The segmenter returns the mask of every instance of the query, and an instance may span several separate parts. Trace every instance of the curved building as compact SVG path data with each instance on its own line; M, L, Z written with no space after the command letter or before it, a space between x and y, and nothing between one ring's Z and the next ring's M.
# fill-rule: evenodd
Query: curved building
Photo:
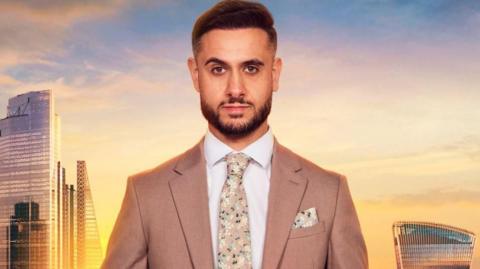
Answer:
M55 112L54 100L51 90L34 91L18 95L8 100L7 117L0 120L0 268L23 268L54 269L61 268L61 251L58 243L61 239L59 214L61 210L59 203L59 176L60 172L57 165L60 160L60 118ZM22 227L29 227L25 231ZM29 226L34 224L35 228Z
M408 269L412 268L419 269L469 269L472 261L475 240L475 236L472 232L462 229L446 225L434 223L413 221L411 222L394 222L393 227L394 242L397 264L397 269Z

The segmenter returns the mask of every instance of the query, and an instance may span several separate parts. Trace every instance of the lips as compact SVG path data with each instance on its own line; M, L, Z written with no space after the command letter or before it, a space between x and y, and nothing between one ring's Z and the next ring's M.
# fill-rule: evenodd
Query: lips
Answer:
M248 105L225 105L222 107L227 108L245 108L250 106Z
M233 114L243 113L249 106L250 105L232 105L228 104L230 105L225 105L221 107L226 110L228 113Z

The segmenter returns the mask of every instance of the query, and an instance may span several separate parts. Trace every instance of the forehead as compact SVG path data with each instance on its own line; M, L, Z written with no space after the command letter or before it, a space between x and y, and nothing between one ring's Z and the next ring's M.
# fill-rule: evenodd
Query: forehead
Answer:
M243 60L253 58L265 58L271 56L273 50L269 41L268 35L264 30L257 28L244 28L240 29L215 29L208 32L202 36L200 43L200 49L198 55L199 59L206 59L212 57L216 57L226 61L230 61Z

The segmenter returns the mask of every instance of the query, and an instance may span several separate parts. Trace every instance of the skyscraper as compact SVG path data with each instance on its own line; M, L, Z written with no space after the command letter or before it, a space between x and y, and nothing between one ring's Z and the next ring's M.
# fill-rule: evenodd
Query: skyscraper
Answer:
M37 203L33 202L23 202L15 204L15 215L11 217L11 222L6 234L9 238L9 246L8 251L9 269L38 269L45 268L46 264L44 258L48 253L48 245L44 243L46 236L46 227L45 223L39 220L39 208Z
M471 232L458 228L442 224L423 222L395 222L393 226L394 243L397 265L397 269L408 269L412 268L419 269L470 269L475 241L475 235Z
M76 192L73 185L69 185L68 197L69 203L69 223L70 223L68 231L69 235L69 241L68 248L69 252L68 257L69 261L69 265L67 268L73 269L77 269L76 264L76 253L77 248L76 241L76 214L75 216L76 208Z
M30 221L40 225L44 231L37 236L44 236L35 239L37 245L46 250L46 254L34 261L29 256L25 262L28 268L45 268L58 269L61 259L61 249L58 244L61 239L59 213L62 205L58 201L61 191L58 184L60 171L57 164L60 159L60 119L56 113L51 90L26 92L9 99L6 118L0 120L0 232L0 268L9 268L10 258L9 251L13 245L6 231L17 225L24 225ZM17 205L28 205L34 209L26 215L20 214ZM33 261L37 267L33 267Z
M74 186L66 183L66 173L63 167L63 171L62 194L62 237L62 250L63 254L62 263L62 268L69 269L76 269L75 257L76 253L76 239L75 235L76 223L76 219L75 215L76 209L76 202L75 198L76 196L76 192Z
M87 169L85 161L77 161L77 265L79 269L95 269L99 268L103 259L102 254L103 253L101 248L93 201L88 176Z

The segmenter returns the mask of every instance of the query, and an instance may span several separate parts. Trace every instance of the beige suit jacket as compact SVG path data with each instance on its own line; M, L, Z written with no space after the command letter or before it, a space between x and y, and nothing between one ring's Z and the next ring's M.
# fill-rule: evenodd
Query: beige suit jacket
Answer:
M186 268L213 269L213 260L208 202L206 170L203 148L204 136L194 147L157 167L129 177L123 202L109 241L106 257L101 269L144 268L158 269L163 268L181 269ZM344 176L323 169L294 153L283 146L274 138L266 233L263 254L262 269L287 268L292 269L313 268L346 269L361 269L368 268L367 253L354 205ZM318 215L318 223L310 227L291 230L297 212L315 207Z

